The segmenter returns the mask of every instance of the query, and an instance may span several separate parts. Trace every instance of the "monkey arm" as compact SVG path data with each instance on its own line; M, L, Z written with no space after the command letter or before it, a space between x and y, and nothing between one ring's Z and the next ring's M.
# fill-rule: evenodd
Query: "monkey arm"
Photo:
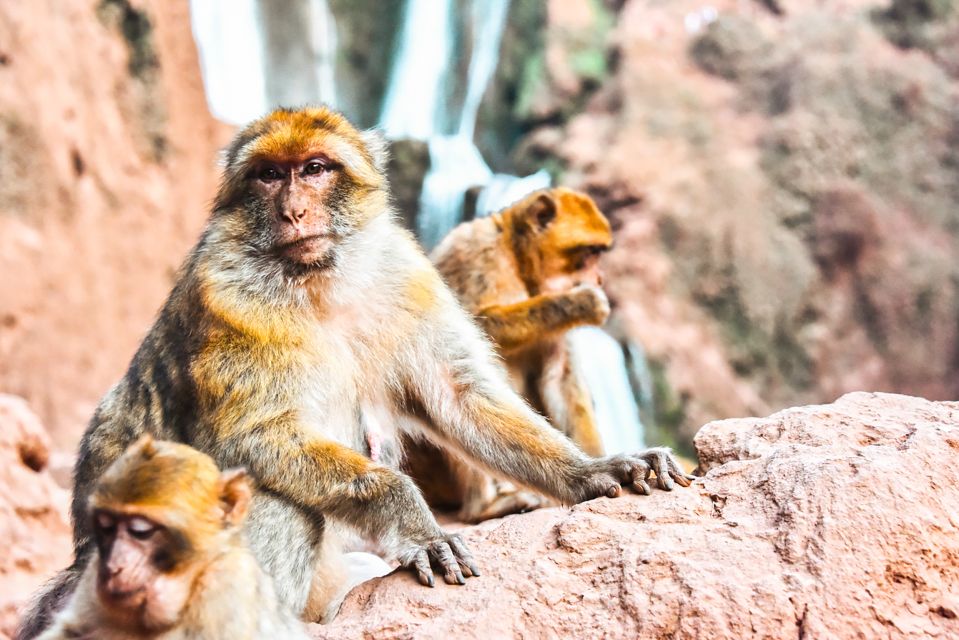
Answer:
M480 575L469 552L458 536L448 534L439 527L420 491L409 477L378 464L349 448L334 442L314 437L292 419L282 418L247 431L230 435L221 442L218 462L224 466L245 466L256 479L259 486L320 514L343 520L366 535L394 543L394 551L404 566L415 567L422 583L433 585L430 557L444 569L446 582L465 583L464 576Z
M685 486L691 481L666 449L651 449L635 454L621 454L599 458L590 458L528 406L508 385L504 369L495 361L490 344L469 320L448 314L420 346L418 359L407 378L407 406L421 414L436 441L490 471L533 488L568 505L605 495L613 498L621 492L621 485L631 485L643 493L649 493L648 478L655 471L660 488L672 489L674 481Z
M522 347L556 333L561 333L580 325L601 325L609 314L609 303L601 289L590 286L581 286L567 292L556 294L540 294L518 303L488 306L478 311L477 318L481 326L501 349L508 350Z

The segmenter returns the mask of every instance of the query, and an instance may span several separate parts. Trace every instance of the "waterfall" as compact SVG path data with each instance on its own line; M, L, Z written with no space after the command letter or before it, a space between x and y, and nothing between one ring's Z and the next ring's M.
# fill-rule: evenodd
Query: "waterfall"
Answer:
M399 46L387 88L380 124L387 136L394 139L403 138L429 139L440 130L438 124L443 119L445 103L442 87L452 56L452 0L407 0Z
M582 372L593 399L597 423L606 453L620 453L637 451L645 446L644 429L639 417L639 408L629 378L622 346L617 340L598 327L581 327L568 333L575 361Z
M416 219L418 236L425 247L432 248L454 227L462 220L465 192L473 186L483 184L492 177L492 172L471 140L460 136L440 136L431 136L429 143L431 168L424 178L419 210Z
M265 73L250 72L263 69L262 40L258 24L255 0L192 0L190 4L192 30L197 44L199 59L207 100L211 113L219 120L233 124L242 124L262 115L268 108L265 85Z
M509 4L509 0L473 1L471 9L471 24L475 25L474 50L470 61L467 88L457 132L457 136L472 140L477 116L482 97L495 70L499 56L499 50Z
M275 107L321 102L336 106L335 72L336 28L327 0L300 0L278 3L267 0L190 0L191 20L209 107L215 118L233 124L245 124Z
M316 75L316 85L318 89L318 96L310 101L320 101L333 106L338 104L335 79L335 67L337 47L337 40L335 20L326 0L310 0L309 5L312 28L311 33L310 48L314 55L315 60L314 67Z
M424 180L417 220L418 237L427 249L432 248L462 219L465 192L471 187L486 184L494 175L473 142L476 118L483 94L496 67L501 39L509 4L508 0L473 1L471 8L474 45L468 68L465 94L459 114L451 113L448 96L442 88L450 83L454 57L453 0L409 0L405 10L400 44L390 79L380 121L382 127L390 138L407 137L428 140L431 166Z

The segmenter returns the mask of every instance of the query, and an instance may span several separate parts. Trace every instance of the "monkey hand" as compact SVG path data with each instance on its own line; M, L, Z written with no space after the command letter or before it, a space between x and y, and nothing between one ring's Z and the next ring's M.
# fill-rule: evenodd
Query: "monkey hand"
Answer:
M566 295L570 302L570 310L575 319L584 323L598 326L604 324L610 314L610 303L604 291L600 287L590 284L581 284L570 290Z
M672 490L674 482L687 487L695 477L684 472L668 448L650 448L635 454L617 454L593 460L587 463L587 473L584 481L579 489L579 502L602 496L613 497L620 496L623 485L630 485L645 496L652 492L648 483L651 474L655 472L657 485L664 490Z
M450 534L439 529L437 537L414 546L410 551L401 556L401 562L405 567L415 569L420 583L433 588L434 584L433 571L431 567L431 561L443 572L445 583L464 585L466 577L479 576L480 574L471 553L458 534Z

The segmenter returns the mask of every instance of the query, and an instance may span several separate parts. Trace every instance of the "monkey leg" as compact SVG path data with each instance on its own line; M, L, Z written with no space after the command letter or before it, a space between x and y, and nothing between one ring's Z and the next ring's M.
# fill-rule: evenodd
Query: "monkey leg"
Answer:
M517 513L522 513L536 509L546 504L547 500L534 492L519 488L507 481L502 481L481 470L475 468L453 456L449 456L451 465L462 488L462 505L458 515L461 521L473 523Z
M347 523L362 535L384 543L404 567L415 569L421 582L431 587L434 583L431 561L436 563L448 583L465 584L465 578L480 574L471 555L458 535L447 533L440 528L412 479L379 464L345 446L315 437L292 418L285 416L271 423L229 434L219 444L221 466L245 465L256 479L260 488L314 513ZM248 530L261 541L257 546L263 556L272 547L281 559L289 555L282 547L268 541L271 535L270 523L258 519L261 531L251 526ZM284 522L279 528L279 535L290 526ZM289 567L280 566L281 573L289 573Z
M361 552L344 552L344 537L338 530L334 523L327 521L322 541L316 555L306 608L301 616L303 620L326 624L334 619L346 595L356 586L370 579L385 575L393 570L383 559L371 553Z
M245 531L251 549L266 573L272 578L278 599L294 614L306 618L308 601L311 594L311 586L318 561L325 528L323 518L316 516L280 497L264 491L258 491L253 499L245 526Z
M587 454L594 457L603 455L604 449L600 433L597 424L591 395L581 375L581 370L576 361L568 339L565 335L544 358L541 374L538 380L538 390L546 415L552 424L571 439Z

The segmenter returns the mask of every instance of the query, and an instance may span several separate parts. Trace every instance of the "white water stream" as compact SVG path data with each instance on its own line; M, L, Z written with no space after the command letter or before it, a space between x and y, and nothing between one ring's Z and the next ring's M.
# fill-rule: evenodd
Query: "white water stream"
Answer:
M335 60L337 45L335 20L326 0L305 0L300 4L284 4L295 20L301 18L300 31L306 37L301 41L280 41L272 45L283 50L271 50L263 29L263 12L271 9L270 0L190 0L192 30L197 47L209 108L217 119L231 124L242 125L279 106L294 106L298 103L323 103L336 106ZM284 80L271 84L267 79L279 76Z

